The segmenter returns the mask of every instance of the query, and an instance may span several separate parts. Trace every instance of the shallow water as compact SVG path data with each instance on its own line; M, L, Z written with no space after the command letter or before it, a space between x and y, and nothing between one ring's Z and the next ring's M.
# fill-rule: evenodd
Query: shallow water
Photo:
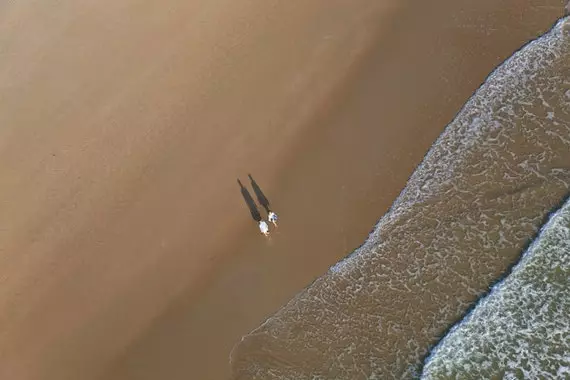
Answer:
M570 378L570 201L561 208L543 228L538 238L530 247L511 274L493 288L489 296L483 298L469 315L450 332L434 350L427 362L422 375L422 379L488 379L493 378L516 379L557 379Z
M423 358L453 323L461 318L476 300L488 291L491 284L504 273L534 237L550 211L558 205L567 193L570 182L570 27L567 19L558 23L551 32L527 45L495 70L466 104L432 147L390 210L380 221L365 244L302 292L256 330L246 336L232 351L231 360L235 379L359 379L408 378L418 376Z

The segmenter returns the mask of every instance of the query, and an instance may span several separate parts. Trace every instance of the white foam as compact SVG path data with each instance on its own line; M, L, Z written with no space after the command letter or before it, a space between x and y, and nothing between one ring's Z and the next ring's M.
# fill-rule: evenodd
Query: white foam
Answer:
M570 345L570 260L570 201L553 216L543 228L539 237L528 249L521 260L506 279L493 287L489 295L480 301L474 310L459 324L455 326L432 352L424 368L423 379L439 379L446 376L484 378L493 378L501 375L505 378L516 378L521 374L524 379L557 379L568 372ZM479 358L482 354L485 358L485 364L481 365Z
M518 52L495 71L467 103L438 139L412 176L389 212L380 221L364 245L336 265L245 338L231 353L233 370L244 378L415 378L423 356L449 324L461 317L473 299L483 293L498 271L506 268L527 240L534 235L548 209L557 203L570 186L570 170L558 152L570 152L570 129L565 125L554 123L570 113L565 104L563 85L565 68L570 63L570 44L562 38L558 27ZM548 111L555 112L556 120L550 121L545 117ZM483 367L491 368L494 362L483 360Z

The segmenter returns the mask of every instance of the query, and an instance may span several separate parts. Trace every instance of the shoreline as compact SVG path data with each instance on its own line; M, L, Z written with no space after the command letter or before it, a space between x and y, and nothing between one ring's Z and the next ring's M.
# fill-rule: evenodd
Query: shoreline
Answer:
M544 214L559 201L568 180L568 175L548 175L548 186L537 184L532 171L509 170L515 181L501 180L501 168L517 167L519 161L532 160L533 152L549 147L555 152L564 152L566 143L539 132L544 109L539 109L536 117L520 125L522 110L510 119L492 112L502 100L515 92L514 105L533 97L543 86L554 94L544 108L551 109L562 121L567 113L561 104L564 93L560 85L564 68L564 50L558 21L556 43L548 44L554 37L549 33L533 43L536 50L528 46L522 52L518 51L495 72L462 109L411 179L392 211L360 250L360 255L338 264L296 296L260 326L244 337L231 355L235 379L278 377L351 377L364 373L399 377L406 371L415 371L417 357L412 362L398 360L406 355L413 356L435 343L449 321L454 321L475 296L487 288L487 282L501 276L525 245L525 239L532 237ZM537 77L552 79L544 84L538 79L525 87L522 95L514 89L519 82L507 81L520 74L537 59L546 56L557 57L541 64ZM486 244L493 234L481 241L476 238L490 224L504 220L507 226L496 249ZM496 159L501 163L477 165L479 150L469 142L483 142L489 137L486 160ZM540 170L549 174L549 167L566 167L564 158L555 154L540 164ZM493 123L474 126L475 115L506 123L504 134L496 130ZM509 206L511 196L524 204L525 210L521 215ZM535 145L526 146L521 139L533 131L537 132ZM564 131L563 124L551 120L554 136ZM496 203L496 190L504 187L506 201ZM516 224L517 216L532 221L521 225ZM474 200L483 210L458 204L470 204ZM486 260L473 259L480 249ZM553 79L546 73L551 66L555 68ZM451 163L455 160L463 162L457 169ZM356 358L346 353L353 350L359 351ZM523 191L521 196L516 186L521 183ZM511 153L517 158L513 162L508 158ZM450 170L455 176L443 175ZM524 131L517 135L518 127ZM450 205L445 205L448 196Z
M183 326L189 326L193 322L183 322L184 317L194 313L200 314L199 319L206 318L205 314L229 316L234 324L242 324L244 330L254 328L264 321L263 315L268 316L297 292L294 288L300 284L300 288L307 285L319 275L325 272L328 268L361 242L375 223L379 215L386 211L392 199L396 197L407 179L406 170L411 173L440 131L434 130L432 135L423 139L421 148L417 148L415 157L408 161L408 168L396 173L389 171L394 166L393 162L387 163L380 168L391 175L377 179L385 185L371 184L371 188L389 188L392 193L386 193L380 198L374 193L373 210L369 210L371 197L364 196L361 204L353 214L345 214L345 223L359 229L357 234L337 239L328 245L321 239L319 243L305 241L302 250L284 250L280 247L266 246L255 236L241 248L235 248L238 258L225 265L226 269L212 279L206 291L191 302L182 300L169 311L162 320L157 322L153 331L135 347L151 347L157 343L160 336L169 336L181 346L180 350L188 352L188 346L185 342L191 341L202 334L191 332L184 338L174 338L176 334ZM347 127L343 123L334 132L324 131L310 139L301 139L302 150L312 152L310 160L304 155L292 154L289 170L275 186L266 188L260 177L253 173L274 204L276 199L281 200L285 210L294 208L304 210L304 218L314 215L310 204L315 201L302 194L306 191L305 187L314 172L328 177L327 167L331 167L336 172L343 168L342 159L329 161L333 152L338 152L339 147L352 142L350 135L340 132ZM455 103L446 105L447 115L439 115L441 130L453 117L460 106L472 93L495 66L489 62L486 67L480 67L477 72L480 79L474 81L475 74L470 69L469 79L460 86L463 90L463 96L456 96ZM370 94L362 90L363 82L368 82L370 73L375 71L375 67L379 62L385 67L381 49L376 49L377 52L367 56L367 62L361 70L366 72L361 79L352 79L360 84L353 86L352 95L355 99L351 101L354 107L366 102L366 98L371 98ZM161 354L153 349L144 350L125 357L123 362L117 368L114 379L130 376L128 368ZM209 347L205 353L194 352L185 359L198 357L196 363L207 358L212 351L224 352L213 347L233 347L235 342L209 335L207 339L202 341L202 347ZM332 258L311 257L308 263L306 255L315 245L319 245L319 251L326 252L331 246L334 253ZM219 378L221 372L214 371L210 368L201 372L192 372L203 378ZM521 46L511 41L511 50L496 46L504 59ZM324 228L342 233L344 227L341 221L336 220ZM235 310L234 300L241 302L240 307L257 309L242 315L243 311ZM289 289L265 290L272 284L284 285L290 282ZM375 144L368 134L361 135L365 147L363 151L368 151L367 143ZM329 190L348 185L341 180L335 185L326 183ZM291 279L288 275L293 270L297 271L295 275L302 278L295 280ZM351 108L349 115L353 116L364 113ZM342 196L335 190L331 198L341 200ZM280 210L276 209L283 221L280 225L280 231L286 218ZM386 78L380 77L372 82L376 84L383 83ZM181 358L170 361L171 365L183 362ZM295 268L295 263L303 262L304 268ZM232 334L237 337L239 328L234 327ZM301 234L302 228L287 232ZM316 212L323 209L322 205L314 206ZM397 140L400 146L405 146L401 137ZM291 260L283 260L284 255L291 255ZM320 125L328 125L326 116ZM222 299L226 299L230 306L224 306ZM340 173L351 172L350 168L346 168ZM409 133L403 138L410 138L414 133ZM550 27L549 23L544 26L543 31ZM422 13L418 12L415 17L420 18ZM296 199L292 204L286 199ZM368 105L368 113L374 105ZM365 194L374 190L365 189ZM198 312L195 307L199 308L205 311ZM398 179L390 178L397 174ZM313 181L309 187L316 186ZM398 136L388 135L392 139ZM333 204L324 200L324 204ZM503 60L496 60L497 65ZM220 320L219 324L228 323ZM271 259L267 255L278 258ZM253 314L261 317L254 318ZM368 215L360 219L363 214ZM276 193L273 188L279 189Z
M0 345L1 375L16 380L76 378L111 380L197 377L204 380L229 377L228 356L233 344L360 243L398 194L435 139L488 72L532 36L546 28L554 11L521 7L521 15L503 14L514 1L482 2L472 6L447 0L435 5L381 5L363 0L350 6L315 0L302 5L216 2L200 8L197 3L152 5L143 1L83 8L64 1L56 19L38 23L41 12L16 5L4 14L15 42L8 46L11 58L0 64L0 77L10 78L0 88L7 99L0 116L10 128L0 136L5 202L1 207L0 234L4 241L0 316ZM282 220L270 241L261 238L241 198L234 176L246 181L251 171ZM383 28L376 25L389 16Z

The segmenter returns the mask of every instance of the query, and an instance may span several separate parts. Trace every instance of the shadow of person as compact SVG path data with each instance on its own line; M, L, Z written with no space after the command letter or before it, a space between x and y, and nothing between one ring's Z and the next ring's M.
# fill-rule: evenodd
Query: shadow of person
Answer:
M240 187L242 195L246 204L247 205L252 217L256 222L261 222L262 218L258 209L253 199L248 190L244 187L239 179L237 181Z
M263 206L267 212L268 214L271 210L270 209L270 205L269 201L262 191L258 184L256 182L251 175L252 174L248 174L248 176L251 182L251 185L258 200L259 204Z

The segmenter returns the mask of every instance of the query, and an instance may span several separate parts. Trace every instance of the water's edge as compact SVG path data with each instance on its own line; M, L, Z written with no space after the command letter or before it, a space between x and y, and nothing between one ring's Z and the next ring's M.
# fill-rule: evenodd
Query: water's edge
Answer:
M247 378L378 378L390 375L397 378L417 377L431 351L489 292L491 288L505 279L538 234L539 229L567 197L570 177L567 157L558 153L570 151L570 137L568 121L570 91L564 75L568 70L568 32L562 19L545 35L525 45L491 73L443 132L426 155L389 211L380 219L363 244L297 295L286 305L236 345L229 356L233 369Z

